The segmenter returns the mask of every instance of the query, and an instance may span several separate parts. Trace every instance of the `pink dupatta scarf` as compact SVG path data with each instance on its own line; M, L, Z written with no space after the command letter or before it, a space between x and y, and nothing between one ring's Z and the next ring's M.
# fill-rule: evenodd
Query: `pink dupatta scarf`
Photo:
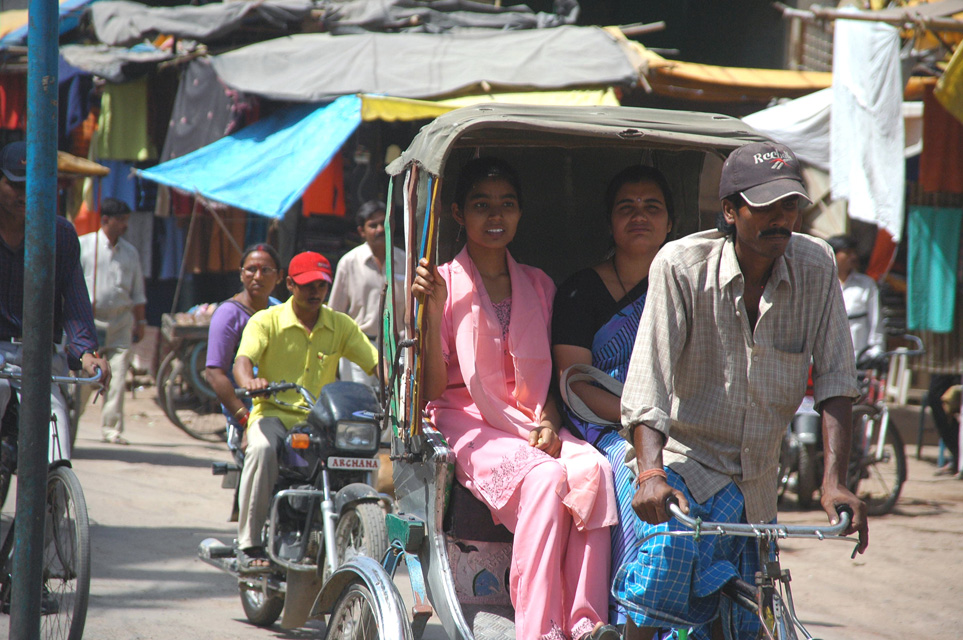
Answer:
M515 367L515 385L511 390L506 376L502 330L481 279L467 251L463 249L442 273L448 284L452 327L459 368L471 399L488 425L521 441L507 458L486 460L484 465L491 474L486 491L485 478L477 477L474 484L499 508L507 502L524 474L548 457L527 443L530 431L537 423L545 404L553 370L550 341L551 309L555 288L549 277L537 268L519 264L508 254L507 260L512 286L512 302L507 347ZM562 429L562 451L558 460L568 476L556 489L580 529L590 529L616 524L617 513L611 469L606 459L591 446ZM477 466L480 450L463 451L474 446L472 439L460 438L453 443L456 457L470 456ZM479 475L486 471L478 468Z

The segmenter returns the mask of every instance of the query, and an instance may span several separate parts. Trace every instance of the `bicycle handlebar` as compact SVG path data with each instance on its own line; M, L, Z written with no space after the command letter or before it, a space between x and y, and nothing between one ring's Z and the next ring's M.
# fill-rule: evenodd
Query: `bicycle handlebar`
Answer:
M95 375L88 377L61 376L51 375L51 382L59 384L97 384L103 379L103 371L97 366ZM18 380L22 379L22 372L16 372L6 369L6 360L4 355L0 353L0 379L9 379Z
M692 518L683 512L673 497L666 500L666 511L698 535L728 535L746 537L795 538L840 539L850 541L849 537L842 535L852 521L852 512L844 506L836 507L841 519L836 525L822 526L800 525L759 524L708 522L696 518ZM689 534L687 532L669 532L665 535Z
M902 334L899 339L913 343L915 348L911 349L904 347L900 347L894 350L886 351L878 354L872 357L873 360L887 360L897 355L910 356L912 357L924 355L926 352L923 342L919 337L911 334ZM873 346L869 345L861 350L857 358L857 364Z

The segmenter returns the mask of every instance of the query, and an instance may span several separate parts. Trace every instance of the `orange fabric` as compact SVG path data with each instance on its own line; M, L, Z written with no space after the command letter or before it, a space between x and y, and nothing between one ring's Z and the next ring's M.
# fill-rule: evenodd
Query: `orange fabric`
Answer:
M0 129L26 130L26 75L17 73L1 73L0 78Z
M331 215L344 216L346 211L344 193L344 175L342 158L340 154L335 154L328 166L318 176L302 195L302 212L305 217L312 215Z
M865 273L875 281L879 281L889 271L895 257L898 246L894 241L893 236L883 229L879 229L876 238L875 243Z
M963 125L947 111L934 95L934 85L930 84L926 88L923 100L923 148L920 159L919 182L924 191L931 192L963 193Z
M87 158L89 154L89 148L92 140L93 134L97 130L99 115L99 109L95 109L90 112L85 120L70 133L71 147L70 152L78 157Z
M93 211L89 209L85 200L81 205L73 221L78 236L93 232L99 230L100 226L100 215L98 211Z

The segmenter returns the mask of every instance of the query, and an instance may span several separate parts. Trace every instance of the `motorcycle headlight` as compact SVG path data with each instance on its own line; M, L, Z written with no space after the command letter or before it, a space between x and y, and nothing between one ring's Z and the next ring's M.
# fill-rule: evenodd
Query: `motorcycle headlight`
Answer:
M379 446L379 429L377 425L369 422L340 421L337 425L335 439L336 448L347 451L353 451L371 453L376 452Z

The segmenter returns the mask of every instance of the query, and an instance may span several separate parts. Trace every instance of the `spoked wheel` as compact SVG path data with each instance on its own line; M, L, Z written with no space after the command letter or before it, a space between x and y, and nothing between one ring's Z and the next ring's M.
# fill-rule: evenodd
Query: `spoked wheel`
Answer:
M354 582L348 586L335 605L327 625L326 640L379 640L383 637L379 629L377 609L373 594L365 585L359 582Z
M86 506L80 483L73 471L67 467L59 467L50 471L47 484L46 527L43 557L43 593L42 600L41 637L45 640L80 640L83 634L89 598L90 572L90 558L89 525Z
M276 594L268 595L257 585L242 583L240 587L240 595L242 606L246 616L251 623L260 627L270 627L278 618L282 612L284 604L284 595Z
M156 400L159 406L167 413L166 392L166 382L170 374L177 355L175 351L170 351L163 359L157 370L155 378Z
M335 535L337 554L337 566L359 555L366 556L380 562L388 548L388 539L385 520L385 514L380 505L375 503L360 503L345 511L338 519ZM323 575L325 583L330 576L330 569L325 561Z
M203 370L206 358L206 342L196 344L187 362L177 359L172 361L171 368L164 384L164 394L166 413L172 422L194 438L210 441L224 441L226 437L226 419L222 412L220 404L204 377ZM203 387L198 381L204 380ZM196 370L199 365L201 370Z
M858 485L854 493L866 503L868 515L883 515L891 511L897 501L906 478L905 446L896 425L890 415L882 447L879 446L879 432L883 415L875 407L865 406L855 406L853 410L853 420L855 429L853 447L861 447L862 454L857 481Z

